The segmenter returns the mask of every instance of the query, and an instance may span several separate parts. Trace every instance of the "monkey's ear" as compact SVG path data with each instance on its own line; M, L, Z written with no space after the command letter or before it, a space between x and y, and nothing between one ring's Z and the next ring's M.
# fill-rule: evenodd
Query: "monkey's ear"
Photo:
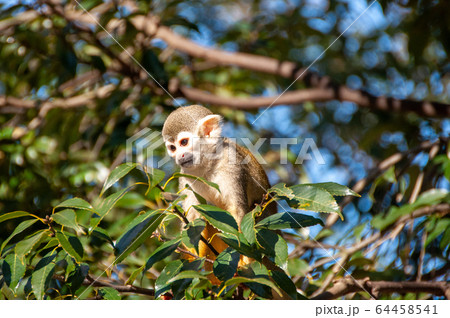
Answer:
M197 128L197 135L201 137L221 137L222 125L222 117L219 115L208 115L200 120L198 123Z

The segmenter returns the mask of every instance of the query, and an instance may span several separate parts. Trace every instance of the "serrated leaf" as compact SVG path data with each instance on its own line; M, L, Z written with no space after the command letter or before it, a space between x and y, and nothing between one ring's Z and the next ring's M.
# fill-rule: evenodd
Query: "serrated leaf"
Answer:
M159 169L154 168L150 168L150 173L148 173L149 178L150 180L150 184L149 188L152 188L159 184L164 178L165 176L165 172Z
M108 300L120 300L121 298L120 293L115 289L111 287L101 287L99 290L99 294L101 295L103 299Z
M197 271L191 270L187 270L181 272L174 277L169 280L168 283L172 283L179 280L186 279L196 279L194 278L200 279L204 279L208 280L208 279L207 275L211 273L209 272L207 272L201 273Z
M131 189L134 185L131 186L118 192L112 194L103 200L100 204L96 210L99 217L95 217L91 218L90 228L89 230L89 234L91 234L100 223L103 218L111 211L114 206L127 192L131 190Z
M132 170L136 168L137 164L135 163L125 163L116 167L110 174L105 182L100 194L100 196L102 196L104 192L108 189L114 184L129 173Z
M0 223L5 221L11 219L17 218L25 216L33 216L29 213L24 211L13 211L15 212L11 212L0 215Z
M332 182L327 182L323 183L305 184L301 184L304 185L316 187L319 187L327 191L333 196L349 196L347 195L353 196L360 197L360 195L349 188L340 184Z
M89 265L85 263L78 264L71 262L74 266L73 270L69 271L67 268L68 276L66 280L66 285L70 288L72 295L75 295L75 293L82 285L89 272Z
M245 238L246 238L250 245L256 243L256 237L255 220L253 210L252 212L245 214L242 220L241 225L241 230Z
M214 274L219 280L224 281L229 279L233 277L237 270L238 265L240 258L240 253L235 250L229 247L219 254L214 262L213 267Z
M174 174L173 174L172 178L177 178L184 177L197 180L205 184L214 188L220 193L220 191L219 186L215 183L209 181L201 177L196 176L192 175L179 173L178 172ZM183 185L182 185L183 187L185 186Z
M51 261L57 256L55 254L48 256L46 256L40 260L36 266L31 278L31 282L36 299L42 300L49 285L55 268L55 264Z
M18 234L22 232L34 224L39 219L32 219L30 220L26 220L20 223L15 229L11 235L7 238L5 240L2 244L0 248L0 256L4 248L13 237Z
M123 260L131 253L137 249L144 241L148 239L160 224L165 216L161 212L149 211L151 212L139 216L132 222L128 228L121 237L117 240L115 247L115 254L117 257L115 264L119 263Z
M260 259L261 256L259 251L254 248L249 244L241 232L237 237L235 235L224 233L219 233L218 236L228 245L236 250L241 254L255 259Z
M293 300L297 300L297 289L295 285L291 279L284 272L278 271L271 271L270 275L278 286L290 296Z
M75 211L71 209L65 209L52 215L52 219L57 223L63 226L71 228L75 230L76 231L80 231L84 232L79 226L77 221L77 217Z
M15 253L20 257L21 257L28 254L33 248L43 242L48 236L49 230L40 230L29 237L17 243L15 247Z
M180 260L176 260L167 264L161 273L156 280L155 285L155 298L157 298L161 295L170 290L170 285L169 280L174 277L179 273L183 266L183 262Z
M285 197L288 199L293 199L295 195L294 194L292 190L283 183L279 183L281 184L277 184L268 190L267 193L274 193L278 196L281 197Z
M133 284L133 283L139 274L144 270L144 266L142 266L134 270L125 283L126 285L130 285Z
M181 239L173 239L175 240L168 241L164 243L155 250L150 256L146 263L144 271L145 270L146 271L150 268L157 262L172 254L179 245L181 241Z
M96 237L102 240L108 242L114 249L114 243L108 233L103 229L99 227L97 227L92 233L91 235Z
M233 216L229 212L214 206L206 205L195 205L194 208L213 226L222 232L237 235L239 234L238 226L236 221Z
M81 262L84 254L83 247L80 241L77 237L70 234L66 232L63 232L57 231L55 235L58 240L59 243L66 252L78 262Z
M199 218L194 220L187 225L187 229L182 233L182 238L183 244L184 244L189 248L196 248L194 249L198 252L199 243L202 231L203 231L206 225L206 223L204 219Z
M185 279L180 279L175 281L171 283L171 287L174 297L174 299L182 299L185 295L185 291L189 286L191 283L193 279L191 278L183 278ZM190 262L186 260L183 260L183 265L180 271L180 272L187 271L195 271L199 272L203 266L204 262L204 258L200 258Z
M7 285L14 291L20 279L24 276L26 271L26 267L22 259L18 255L14 254L9 254L11 255L6 256L2 264L2 270L3 276Z
M86 210L95 213L97 213L91 205L91 204L84 200L80 198L71 198L57 205L54 209L61 208L69 208Z
M319 187L307 185L296 185L289 188L285 187L285 185L278 185L270 189L269 188L269 193L276 193L276 196L285 200L292 208L327 213L336 213L343 219L340 209L332 195L327 191Z
M243 277L235 277L225 282L224 286L228 286L242 284L240 283L249 284L247 283L255 284L259 284L267 286L271 288L277 292L281 297L283 295L282 294L280 290L273 282L268 279L260 277L251 278Z
M280 212L267 217L262 220L256 224L256 228L262 228L272 230L278 230L292 228L300 228L312 226L319 224L323 226L324 225L322 220L314 217L298 213L288 212Z
M279 267L284 267L287 261L288 254L288 250L286 241L279 235L272 231L265 229L259 229L256 236L259 244L264 249L264 253L269 256L275 258L275 262Z

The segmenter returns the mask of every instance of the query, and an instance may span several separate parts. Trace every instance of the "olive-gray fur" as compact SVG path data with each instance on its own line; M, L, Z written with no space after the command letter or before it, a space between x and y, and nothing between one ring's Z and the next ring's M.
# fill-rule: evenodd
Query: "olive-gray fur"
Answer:
M189 132L193 132L196 127L199 120L209 115L213 114L210 110L202 106L198 105L192 105L190 106L180 107L171 113L166 120L163 127L162 133L164 140L175 141L179 133L183 131Z

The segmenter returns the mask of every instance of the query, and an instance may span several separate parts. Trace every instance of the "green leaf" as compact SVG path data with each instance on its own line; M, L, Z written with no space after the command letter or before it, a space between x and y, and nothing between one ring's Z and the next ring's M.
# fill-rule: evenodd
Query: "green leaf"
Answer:
M400 207L395 206L391 206L387 214L385 215L380 214L375 216L371 221L372 226L377 229L382 230L386 228L390 225L396 222L402 216L410 214L417 209L423 206L432 205L438 204L447 197L449 191L442 189L431 189L421 194L415 202L410 204L405 204Z
M179 273L183 266L183 262L180 260L176 260L167 264L161 273L156 280L155 285L155 298L156 298L170 290L170 288L171 284L169 283L170 279L174 277Z
M293 300L297 300L297 290L295 285L291 279L284 272L278 271L271 271L270 275L278 286L290 296Z
M148 188L152 188L159 184L164 178L165 176L165 172L159 169L154 168L150 168L150 172L149 174L147 173L148 177L149 175L150 183L150 187Z
M171 286L172 291L174 296L174 299L181 299L185 296L185 292L191 283L193 279L191 278L183 278L185 279L180 279L173 282ZM190 262L186 260L183 261L183 265L180 271L180 272L187 271L195 271L199 272L203 266L204 262L204 258L200 258Z
M326 183L305 184L301 184L304 185L318 187L323 189L327 191L333 196L349 196L347 195L353 196L360 197L360 195L347 187L333 182L324 182Z
M275 257L275 262L278 266L283 267L285 266L287 261L288 255L288 250L286 241L279 235L269 230L264 229L260 229L257 233L257 240L259 244L263 247L265 254L271 257Z
M450 228L450 219L446 218L442 219L439 219L436 223L436 224L432 230L428 235L425 243L425 247L427 246L435 239L445 231Z
M90 203L80 198L71 198L61 203L54 208L54 209L61 208L67 208L80 209L90 211L94 213L96 213L96 212Z
M308 185L295 185L289 188L282 184L281 185L277 185L268 190L269 193L275 193L277 197L286 200L291 207L298 209L328 213L336 213L343 219L340 209L332 195L327 191L319 187Z
M65 209L52 215L52 219L57 223L63 226L71 228L77 231L82 231L84 234L84 232L80 227L78 224L76 214L74 210L70 209Z
M132 186L110 195L101 202L97 209L96 209L99 216L100 217L95 217L91 218L91 222L89 232L89 234L91 234L99 224L104 217L111 211L114 206L127 192L131 190L131 188L135 185L132 185Z
M208 181L205 179L204 178L192 175L179 173L178 172L172 175L173 178L177 178L184 177L197 180L202 182L203 183L216 189L220 194L220 191L219 186L215 183ZM183 185L182 185L183 187L185 186Z
M110 174L105 182L100 194L101 197L107 189L108 189L114 184L126 175L132 170L136 168L137 164L135 163L125 163L116 167Z
M168 283L172 283L179 280L186 279L196 279L194 278L200 279L204 279L208 280L208 279L207 275L211 273L209 272L207 272L201 273L197 271L193 270L187 270L181 272L174 277L169 280Z
M236 221L232 215L227 211L221 209L217 207L208 205L195 205L194 208L213 226L222 232L237 235L239 234L238 226Z
M28 254L34 247L39 245L41 243L46 239L48 239L49 230L45 229L47 230L41 230L33 234L29 237L17 243L15 247L15 253L20 257L21 257Z
M56 265L52 262L56 255L57 254L52 255L46 256L41 259L36 266L34 271L32 275L31 282L36 299L42 300L52 278L53 273Z
M306 215L298 213L288 212L280 212L267 217L262 220L256 224L256 228L262 228L272 230L278 230L290 228L300 228L312 226L319 224L323 226L323 222L321 219Z
M148 239L160 224L164 218L162 213L158 211L149 211L149 213L146 213L139 216L133 221L125 232L117 241L115 248L115 254L117 257L115 264L119 263L123 260L131 253L137 249L144 241Z
M255 284L259 284L267 286L271 288L277 292L281 297L283 295L282 294L280 290L273 282L268 279L260 277L251 278L243 277L235 277L225 282L224 286L226 286L237 285L242 283L249 284L247 283Z
M5 221L11 219L17 218L25 216L33 216L29 213L24 211L15 211L13 212L7 213L0 215L0 223Z
M56 239L57 237L59 243L66 252L78 262L81 262L84 254L83 247L80 241L77 237L65 232L56 231Z
M77 264L75 262L73 269L69 273L69 269L67 269L67 272L68 276L66 280L66 284L65 285L69 287L73 296L76 292L82 285L89 272L89 265L85 263Z
M186 230L182 232L182 238L183 244L184 244L189 248L194 247L198 254L198 251L199 243L202 231L204 230L206 223L204 219L200 218L198 218L189 223Z
M157 262L163 259L171 254L179 245L181 241L181 239L173 239L175 240L168 241L164 243L155 250L150 256L146 263L144 271L145 270L146 271L150 268Z
M252 212L245 214L242 220L241 225L241 230L245 238L246 238L250 245L256 243L256 237L255 220L253 210ZM257 208L260 211L259 205Z
M17 285L20 280L25 274L26 270L26 266L18 255L14 254L9 254L11 255L6 256L2 264L2 268L3 276L7 285L14 291Z
M39 219L32 219L21 222L18 226L17 226L11 235L7 238L5 240L2 244L0 248L0 256L4 248L13 237L18 234L22 232L34 224Z
M94 236L106 242L108 242L114 249L114 243L108 233L103 229L99 227L98 227L92 232L92 236Z
M259 251L254 248L249 244L241 232L237 237L235 235L224 233L219 233L218 236L228 245L236 250L241 254L255 259L260 259L261 256Z
M111 287L101 287L99 290L99 294L101 295L103 299L108 300L120 300L121 298L120 293L115 289Z
M229 247L219 254L214 262L213 267L214 274L219 280L224 281L229 279L233 277L237 270L238 265L240 258L240 253L235 250Z
M133 283L139 274L144 270L144 266L142 266L134 270L125 283L127 285L133 284Z

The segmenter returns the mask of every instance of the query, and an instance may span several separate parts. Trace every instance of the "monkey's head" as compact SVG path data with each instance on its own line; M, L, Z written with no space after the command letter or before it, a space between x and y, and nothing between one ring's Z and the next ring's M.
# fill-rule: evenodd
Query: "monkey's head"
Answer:
M221 124L222 116L214 114L205 107L197 105L180 107L169 115L164 124L162 133L169 156L173 157L178 165L187 170L194 169L204 163L204 159L205 153L211 153L215 151L215 146L217 143L217 138L221 137Z

